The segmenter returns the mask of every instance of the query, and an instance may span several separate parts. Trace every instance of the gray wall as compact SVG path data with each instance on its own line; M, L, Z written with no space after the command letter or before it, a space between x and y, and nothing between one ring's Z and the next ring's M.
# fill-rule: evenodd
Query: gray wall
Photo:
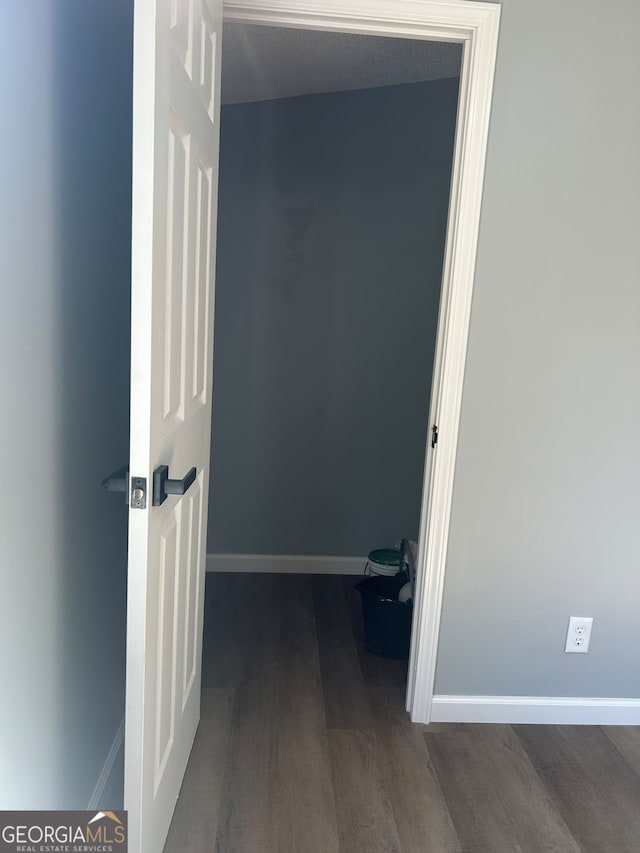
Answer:
M362 556L374 546L417 535L428 408L449 191L458 83L457 79L223 107L221 155L214 377L214 414L209 540L210 552Z
M8 3L0 30L0 88L10 95L3 100L2 156L0 160L0 252L3 284L0 317L0 377L4 409L1 421L2 487L0 491L2 599L0 626L0 808L85 808L124 712L126 510L122 497L101 491L99 481L128 458L128 341L130 220L131 3L124 0L45 0L35 12L31 4Z
M640 239L640 102L638 98L640 5L634 2L504 0L465 385L436 688L439 693L482 694L640 696L638 605L640 598L640 381ZM590 654L584 656L563 654L568 616L595 616Z
M640 311L638 218L640 117L638 103L640 6L620 0L604 8L592 1L504 0L463 411L437 681L439 693L638 696L637 602L640 597L638 524ZM96 491L95 483L126 455L126 320L128 281L128 167L106 168L124 155L129 132L130 12L119 3L48 1L37 11L12 3L0 29L0 75L3 91L18 89L18 97L5 100L0 215L3 309L0 313L0 380L3 388L1 521L2 617L0 621L0 805L5 808L84 806L122 711L125 515L117 497ZM596 615L590 655L566 656L561 650L569 614ZM94 116L92 126L74 118L74 103ZM255 319L247 316L237 329L247 337ZM71 35L76 27L92 30L91 41ZM120 346L106 333L114 324L121 336ZM88 133L97 146L83 146Z

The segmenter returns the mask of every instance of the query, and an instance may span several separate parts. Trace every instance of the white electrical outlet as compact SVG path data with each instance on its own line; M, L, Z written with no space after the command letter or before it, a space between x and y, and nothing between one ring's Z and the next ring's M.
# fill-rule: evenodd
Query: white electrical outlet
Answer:
M565 650L568 653L587 653L589 649L593 619L593 617L579 617L571 616L569 622Z

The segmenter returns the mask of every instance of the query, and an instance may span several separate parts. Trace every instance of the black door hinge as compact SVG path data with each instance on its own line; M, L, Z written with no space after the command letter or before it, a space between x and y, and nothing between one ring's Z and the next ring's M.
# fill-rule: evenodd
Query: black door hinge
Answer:
M438 426L434 424L432 427L432 432L431 447L434 449L436 445L438 440Z

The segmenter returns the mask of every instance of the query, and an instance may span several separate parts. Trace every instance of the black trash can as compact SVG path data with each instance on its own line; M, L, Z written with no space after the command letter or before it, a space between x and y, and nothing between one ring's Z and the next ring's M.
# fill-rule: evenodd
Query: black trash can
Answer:
M361 595L364 630L365 645L368 650L383 657L398 659L407 659L409 655L412 614L412 603L397 601L399 589L409 580L403 571L394 576L373 576L364 578L355 585Z

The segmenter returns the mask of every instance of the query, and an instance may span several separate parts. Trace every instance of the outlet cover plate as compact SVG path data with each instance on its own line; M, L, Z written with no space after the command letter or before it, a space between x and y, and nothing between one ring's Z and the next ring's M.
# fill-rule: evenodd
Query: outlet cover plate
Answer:
M572 616L569 620L565 649L565 653L580 653L584 654L588 653L589 649L593 619L593 617L582 617Z

